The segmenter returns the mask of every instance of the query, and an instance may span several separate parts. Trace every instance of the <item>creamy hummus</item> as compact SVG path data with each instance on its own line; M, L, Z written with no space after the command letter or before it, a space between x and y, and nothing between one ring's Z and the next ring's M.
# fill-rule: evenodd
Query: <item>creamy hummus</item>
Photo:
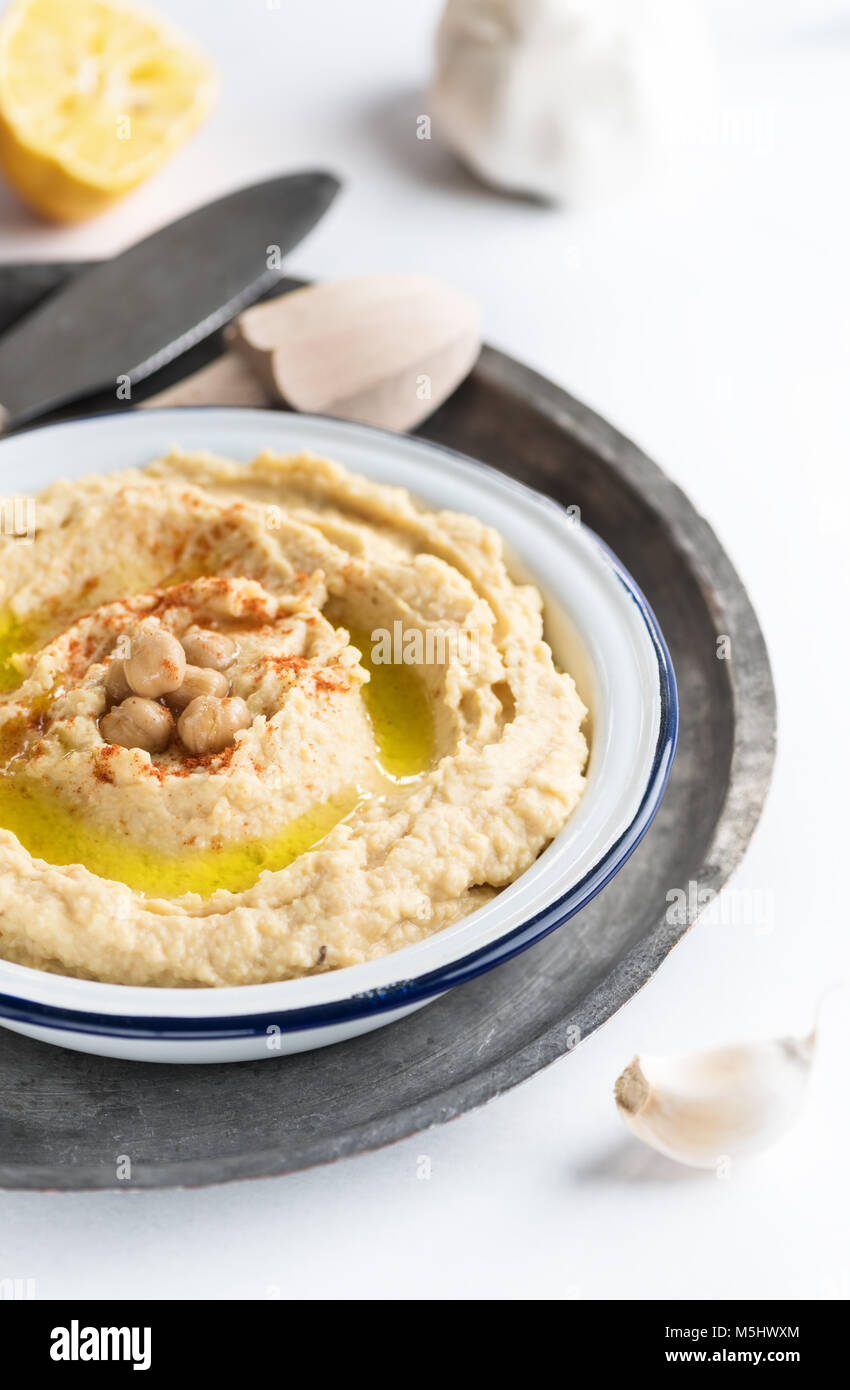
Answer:
M205 455L175 453L145 469L55 484L37 500L35 539L0 541L0 956L45 970L118 983L165 986L221 986L266 982L345 967L400 949L462 918L524 872L563 825L582 794L586 746L581 727L585 712L570 675L558 672L543 637L540 594L509 579L498 535L468 515L427 510L401 489L378 485L318 458L263 455L248 467ZM142 632L185 644L198 628L230 638L229 697L248 713L227 747L204 755L190 754L176 731L161 752L109 742L110 670Z

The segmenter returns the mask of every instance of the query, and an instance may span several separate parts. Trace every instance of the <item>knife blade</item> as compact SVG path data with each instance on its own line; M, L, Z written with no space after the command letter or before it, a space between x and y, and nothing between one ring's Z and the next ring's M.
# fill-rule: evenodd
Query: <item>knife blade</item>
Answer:
M281 259L318 221L341 186L329 173L314 171L282 176L237 191L192 212L109 260L80 275L27 315L0 339L0 430L24 423L55 407L124 382L137 383L218 329L273 285L282 275Z

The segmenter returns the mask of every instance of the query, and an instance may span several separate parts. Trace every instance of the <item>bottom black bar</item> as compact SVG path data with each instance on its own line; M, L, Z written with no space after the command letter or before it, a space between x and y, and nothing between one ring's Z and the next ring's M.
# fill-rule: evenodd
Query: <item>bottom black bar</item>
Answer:
M245 1358L245 1371L277 1367L286 1374L280 1358L293 1332L292 1315L277 1302L229 1302L224 1313L215 1302L35 1302L24 1297L0 1300L0 1321L7 1358L12 1347L19 1369L55 1379L144 1374L146 1381L181 1370L221 1374L235 1354ZM571 1302L545 1336L551 1354L553 1333L568 1377L573 1353L590 1358L599 1371L665 1371L681 1376L698 1366L745 1368L761 1373L778 1368L802 1370L809 1375L829 1364L839 1376L846 1375L847 1302L746 1301L742 1302ZM334 1314L327 1303L320 1303L314 1314L327 1329ZM323 1338L317 1348L323 1373L328 1373L328 1342ZM421 1327L421 1313L412 1332L421 1347L422 1330L430 1343L428 1323ZM306 1315L306 1345L315 1346L313 1317ZM348 1361L354 1348L344 1336L336 1345L349 1344ZM358 1362L367 1347L361 1346L356 1354ZM371 1316L365 1327L376 1326ZM436 1362L442 1358L433 1345Z

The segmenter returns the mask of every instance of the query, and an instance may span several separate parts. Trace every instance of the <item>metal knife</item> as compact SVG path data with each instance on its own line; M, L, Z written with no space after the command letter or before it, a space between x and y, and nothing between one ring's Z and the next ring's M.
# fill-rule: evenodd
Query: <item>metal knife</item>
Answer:
M0 429L17 426L71 400L122 384L139 382L218 329L277 282L282 274L281 258L316 224L341 186L330 173L306 172L280 177L236 191L179 219L112 259L84 273L39 305L0 339Z

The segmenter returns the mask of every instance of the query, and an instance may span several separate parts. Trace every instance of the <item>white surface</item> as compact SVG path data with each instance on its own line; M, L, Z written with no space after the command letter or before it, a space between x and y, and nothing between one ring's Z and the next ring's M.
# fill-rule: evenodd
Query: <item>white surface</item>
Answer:
M721 112L673 183L640 190L621 203L571 216L503 200L477 189L430 143L414 139L437 4L339 0L267 10L264 0L172 0L168 7L213 52L226 80L221 106L205 132L151 185L100 224L67 232L41 230L3 203L2 258L95 254L116 248L177 211L253 176L317 161L346 174L350 188L292 260L292 272L326 276L397 267L443 276L482 300L487 338L530 362L607 414L681 482L719 531L750 588L770 641L781 705L781 746L773 792L750 854L731 887L636 999L577 1052L479 1113L378 1153L296 1177L198 1192L52 1196L0 1194L0 1277L34 1278L39 1297L142 1295L157 1297L849 1297L846 1079L848 994L830 999L807 1117L777 1149L724 1180L675 1168L639 1148L617 1121L610 1092L617 1073L637 1050L663 1052L806 1026L822 988L850 971L842 877L846 856L846 588L848 336L846 134L850 112L850 16L845 0L712 3L720 45Z

